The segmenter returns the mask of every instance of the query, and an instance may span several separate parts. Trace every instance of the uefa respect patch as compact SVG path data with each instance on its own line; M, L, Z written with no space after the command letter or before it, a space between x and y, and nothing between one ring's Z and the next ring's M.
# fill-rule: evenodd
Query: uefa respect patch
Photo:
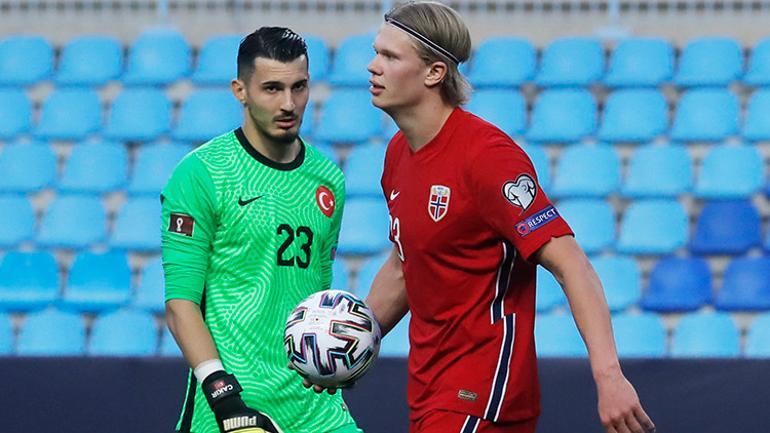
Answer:
M559 216L558 212L555 207L551 205L535 214L516 224L515 228L520 237L524 238L530 234L556 218Z

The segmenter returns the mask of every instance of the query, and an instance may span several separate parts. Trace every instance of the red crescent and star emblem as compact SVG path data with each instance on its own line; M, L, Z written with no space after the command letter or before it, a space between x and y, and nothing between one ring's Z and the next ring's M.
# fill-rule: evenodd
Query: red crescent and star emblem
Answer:
M325 216L330 217L333 215L335 208L335 198L333 193L326 186L320 185L316 191L316 199L318 207Z

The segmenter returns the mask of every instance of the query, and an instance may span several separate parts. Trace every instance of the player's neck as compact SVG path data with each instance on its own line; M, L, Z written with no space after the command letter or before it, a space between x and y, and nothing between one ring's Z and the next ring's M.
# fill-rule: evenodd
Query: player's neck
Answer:
M293 142L289 144L273 140L269 137L259 132L252 123L247 121L242 125L242 129L250 145L258 152L274 162L281 163L289 163L295 160L300 150L300 143L297 137Z
M415 152L423 147L436 137L453 111L454 107L447 105L441 99L437 100L433 99L414 106L405 108L392 114L394 120L404 134L411 149Z

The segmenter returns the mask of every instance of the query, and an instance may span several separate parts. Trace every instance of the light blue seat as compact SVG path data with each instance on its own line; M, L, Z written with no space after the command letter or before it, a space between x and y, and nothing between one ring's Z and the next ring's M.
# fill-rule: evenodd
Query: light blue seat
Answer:
M701 37L689 41L682 51L677 71L674 77L674 81L677 85L689 87L694 86L726 86L741 77L743 73L743 53L738 41L730 37Z
M535 328L535 337L537 356L542 357L581 358L587 357L587 351L574 321L573 317L569 314L548 314L544 315L536 315Z
M669 257L659 260L652 270L649 279L649 285L640 304L646 310L666 313L673 312L694 311L711 302L712 298L712 275L707 262L703 258L694 257L686 258Z
M716 297L715 303L716 309L728 311L759 311L770 310L770 257L739 257L732 260L725 271L722 286Z
M157 257L145 263L146 264L142 267L139 283L135 289L135 296L133 302L133 306L139 309L153 313L163 313L165 308L165 295L164 274L161 257Z
M671 355L676 358L692 357L697 358L714 358L735 357L739 356L739 332L732 318L727 313L698 313L684 316L675 327L672 340Z
M48 78L52 72L53 68L54 53L53 46L45 38L37 36L26 36L16 35L7 37L0 41L0 86L29 86Z
M607 73L604 80L605 84L610 87L656 87L670 80L674 71L674 50L670 42L661 38L639 38L629 38L621 40L612 52Z
M552 177L549 157L542 147L527 145L529 146L521 146L522 148L529 157L534 166L540 187L544 190L549 191Z
M751 358L770 358L770 311L757 316L750 326L747 334L745 350L745 356Z
M161 204L158 197L136 197L127 200L117 214L113 232L110 241L110 246L114 248L145 252L154 252L160 250L160 232L158 228L158 220L161 213Z
M303 37L307 46L309 62L309 71L311 82L317 82L326 80L329 72L330 62L329 48L322 37L308 35Z
M159 351L159 356L166 357L182 357L182 353L173 336L167 326L164 325L163 328Z
M123 141L135 141L146 142L151 141L168 132L170 128L172 105L162 90L151 88L125 88L113 101L107 123L103 133L108 139Z
M381 144L370 144L354 148L347 157L344 169L346 185L346 193L348 197L361 196L367 196L379 198L383 196L380 180L383 170L386 146Z
M734 199L749 198L755 193L759 191L763 185L764 165L762 157L755 146L747 145L720 145L711 148L703 161L694 191L696 196L705 199Z
M307 104L302 118L302 122L299 130L301 138L305 140L312 137L315 131L315 122L317 110L316 111L316 106L312 99L310 99Z
M761 245L761 220L758 211L748 199L739 201L726 201L708 202L702 209L698 218L690 247L691 251L697 254L727 254L740 255L745 254L748 250Z
M628 89L615 91L608 97L604 110L602 124L598 132L598 138L603 141L614 142L632 142L637 143L650 141L667 132L668 128L668 105L663 95L659 90L645 89Z
M561 201L557 206L558 211L568 223L575 234L576 240L587 254L595 254L613 246L615 241L615 214L609 203L602 199L573 199Z
M18 341L17 354L21 356L80 356L85 354L86 338L86 329L83 318L77 313L49 309L41 312L29 314L21 327Z
M667 337L665 328L659 316L651 313L635 314L624 313L612 316L612 323L618 355L622 358L663 358L666 354L666 343Z
M57 166L56 157L48 143L29 143L7 144L0 155L0 192L34 193L52 186L56 178Z
M386 115L385 117L384 138L390 140L399 130L398 126L391 117Z
M44 308L54 302L59 294L59 278L58 267L52 254L48 252L27 252L9 251L0 263L0 310L21 311L30 311Z
M31 240L34 236L35 230L35 214L31 205L26 197L13 195L11 196L0 196L0 238L0 247L5 248L13 248L24 242Z
M48 248L61 248L76 249L85 248L104 241L106 234L106 214L100 199L94 196L74 195L59 195L49 206L43 217L36 241L38 245Z
M766 37L757 43L752 50L745 76L743 78L744 83L753 86L766 86L770 85L770 37Z
M339 259L334 260L332 266L332 276L331 289L335 289L347 291L352 291L350 286L349 279L348 271L342 259L338 258Z
M10 317L4 313L0 313L0 355L11 355L14 351L14 337L13 326Z
M626 179L621 189L622 195L632 198L672 198L690 191L693 184L693 165L691 156L685 147L668 145L647 145L637 149L631 158Z
M126 255L117 251L110 251L103 253L82 252L76 256L68 275L68 281L60 305L62 309L71 310L82 312L95 313L117 308L127 303L131 294L131 274Z
M770 89L758 89L751 97L748 104L744 125L742 131L743 138L750 141L770 141Z
M562 307L567 305L567 300L562 288L550 272L541 266L538 266L536 277L537 284L536 299L536 309L538 313L547 312L557 308Z
M329 77L329 81L332 86L367 86L370 78L370 74L367 70L368 65L374 57L373 47L374 39L374 35L370 33L350 36L341 41L335 52L334 59Z
M219 35L213 36L204 41L198 56L197 66L191 77L192 82L197 86L205 86L209 85L222 86L228 86L231 80L237 78L237 63L236 61L242 36L235 34Z
M228 132L238 127L243 119L243 107L235 98L229 90L215 89L200 89L192 91L183 103L177 124L172 132L172 138L179 141L190 142L205 142L215 137Z
M511 89L482 89L474 91L471 99L467 105L467 110L493 124L510 136L518 136L523 134L526 128L527 114L526 101L519 91Z
M604 145L580 145L571 147L563 151L558 162L551 193L555 197L603 197L618 190L620 183L620 159L612 146Z
M591 93L584 89L553 89L543 91L536 100L531 119L530 127L526 135L526 141L536 143L569 143L579 141L595 132L597 124L597 109L596 102Z
M62 177L58 186L60 191L66 193L108 193L125 187L128 168L128 155L126 149L122 144L110 143L85 143L75 145L64 168Z
M591 260L592 263L602 283L608 306L612 312L616 312L625 310L637 303L641 295L641 273L636 261L630 257L614 256L616 257L598 257Z
M599 40L581 37L564 37L553 41L544 50L538 73L535 80L536 84L541 87L570 86L577 87L590 85L600 80L604 72L605 65L603 49Z
M734 93L724 89L696 89L688 91L680 98L671 131L671 138L676 141L691 142L709 142L720 141L738 133L739 103Z
M409 336L409 327L411 318L411 314L407 313L388 333L382 340L379 356L386 358L406 358L408 355L410 347Z
M382 112L371 104L371 97L367 89L338 89L333 91L324 104L320 119L315 132L315 138L322 141L332 143L361 143L382 136Z
M368 295L376 275L391 253L391 250L387 250L382 253L370 258L366 259L358 270L356 281L357 281L356 287L354 293L362 299L365 299Z
M93 323L90 343L88 347L88 354L92 356L155 356L158 343L158 330L153 316L146 312L131 310L123 310L109 313L97 317Z
M537 64L535 48L528 39L519 37L490 37L482 42L478 47L472 58L472 66L468 78L470 82L475 88L490 87L516 87L532 80Z
M654 199L652 200L641 200L632 202L626 210L622 220L620 234L616 249L619 253L630 254L664 254L671 253L685 245L688 238L688 219L687 214L681 204L674 200ZM653 220L656 224L650 224Z
M0 140L9 140L19 135L27 133L30 129L31 125L32 111L32 105L24 90L17 88L0 88L0 119L4 119L0 123Z
M103 85L112 80L118 79L122 72L123 65L122 48L120 41L113 37L103 36L82 36L71 39L63 48L54 80L58 86L98 86Z
M181 144L152 144L140 148L135 160L127 191L131 195L142 195L147 194L157 198L177 164L191 149L189 146Z
M345 255L369 255L378 253L386 249L390 243L388 239L389 229L389 221L388 210L382 198L359 197L361 198L352 198L346 202L339 240L338 253Z
M99 97L95 91L90 89L69 88L55 90L44 103L40 120L34 133L38 138L56 140L78 141L84 139L88 135L95 132L101 128L101 105Z
M191 50L183 35L176 30L159 28L143 32L132 44L127 62L127 69L123 79L124 84L133 86L166 85L185 77L190 72Z

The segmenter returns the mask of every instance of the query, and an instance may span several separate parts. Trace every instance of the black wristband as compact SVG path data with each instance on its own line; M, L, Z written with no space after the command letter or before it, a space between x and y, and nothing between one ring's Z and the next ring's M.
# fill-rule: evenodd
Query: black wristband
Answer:
M209 375L202 383L202 387L209 405L212 409L221 402L232 396L238 396L242 390L240 385L235 376L224 371L220 370Z

